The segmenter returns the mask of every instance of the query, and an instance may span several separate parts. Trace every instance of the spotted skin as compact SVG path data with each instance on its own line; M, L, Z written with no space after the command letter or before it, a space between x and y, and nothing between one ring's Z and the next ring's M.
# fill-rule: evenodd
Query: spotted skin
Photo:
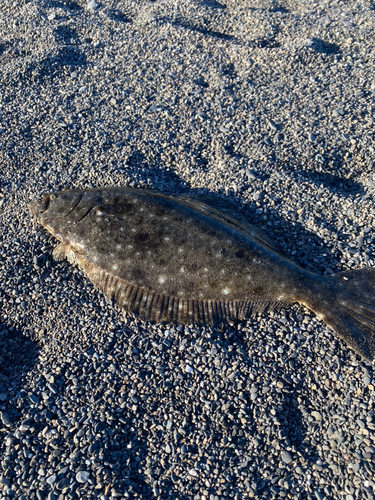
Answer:
M315 312L365 358L372 359L375 353L375 272L368 269L326 277L319 276L304 270L280 254L266 236L252 225L228 202L208 196L174 196L154 191L126 188L105 188L89 190L70 190L44 195L42 201L33 203L29 206L39 222L62 242L54 251L55 258L66 258L73 263L77 263L98 288L125 310L139 315L146 320L170 320L185 323L195 321L213 323L230 319L243 319L263 310L284 308L294 302L300 302ZM357 294L357 301L352 300L353 294Z

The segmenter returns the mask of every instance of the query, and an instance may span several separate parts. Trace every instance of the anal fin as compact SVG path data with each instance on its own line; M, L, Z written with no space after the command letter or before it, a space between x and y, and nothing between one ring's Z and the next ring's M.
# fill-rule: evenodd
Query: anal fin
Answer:
M53 257L57 260L61 260L59 261L66 259L71 263L75 262L77 257L76 253L70 243L65 242L61 242L53 251Z

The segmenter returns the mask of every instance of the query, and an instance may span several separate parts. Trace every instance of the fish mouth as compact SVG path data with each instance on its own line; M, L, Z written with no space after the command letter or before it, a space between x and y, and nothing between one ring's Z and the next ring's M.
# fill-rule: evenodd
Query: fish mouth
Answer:
M42 214L48 210L50 203L51 199L50 198L50 194L46 193L46 195L45 193L40 201L34 201L29 204L29 208L35 217L39 220L41 219Z

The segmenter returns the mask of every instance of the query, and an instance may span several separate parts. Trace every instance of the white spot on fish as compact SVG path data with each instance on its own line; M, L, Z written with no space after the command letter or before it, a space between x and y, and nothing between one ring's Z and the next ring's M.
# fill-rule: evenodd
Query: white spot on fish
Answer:
M132 230L132 232L136 232L137 231L134 227Z
M171 239L169 237L165 237L164 239L165 241L169 241Z
M186 270L182 267L180 270L181 273L184 273L185 271Z
M184 251L181 247L179 250L179 253L182 253Z
M164 276L160 276L158 280L160 284L161 282L161 284L165 283L166 279Z
M134 247L131 245L126 246L131 249Z
M118 268L118 267L115 263L112 267L113 270L117 270Z
M228 295L229 293L229 289L226 288L222 290L222 292L224 295Z
M121 245L119 243L117 246L116 244L116 247L119 251L121 249Z
M345 276L344 275L343 280L347 281L349 278Z
M209 270L206 268L204 268L204 271L207 272Z

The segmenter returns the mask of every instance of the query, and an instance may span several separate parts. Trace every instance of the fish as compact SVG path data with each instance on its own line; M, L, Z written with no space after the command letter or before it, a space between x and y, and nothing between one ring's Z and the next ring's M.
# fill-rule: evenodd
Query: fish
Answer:
M125 311L146 321L162 322L166 321L184 324L198 323L214 325L232 321L240 321L266 311L286 309L294 303L299 303L311 310L343 339L349 347L369 362L375 358L375 269L363 268L322 276L303 269L281 253L266 233L250 223L231 201L209 194L173 194L146 189L123 187L104 187L80 190L74 189L44 194L41 199L32 201L29 207L39 223L61 242L52 253L57 260L66 259L80 268L83 272L104 295Z

